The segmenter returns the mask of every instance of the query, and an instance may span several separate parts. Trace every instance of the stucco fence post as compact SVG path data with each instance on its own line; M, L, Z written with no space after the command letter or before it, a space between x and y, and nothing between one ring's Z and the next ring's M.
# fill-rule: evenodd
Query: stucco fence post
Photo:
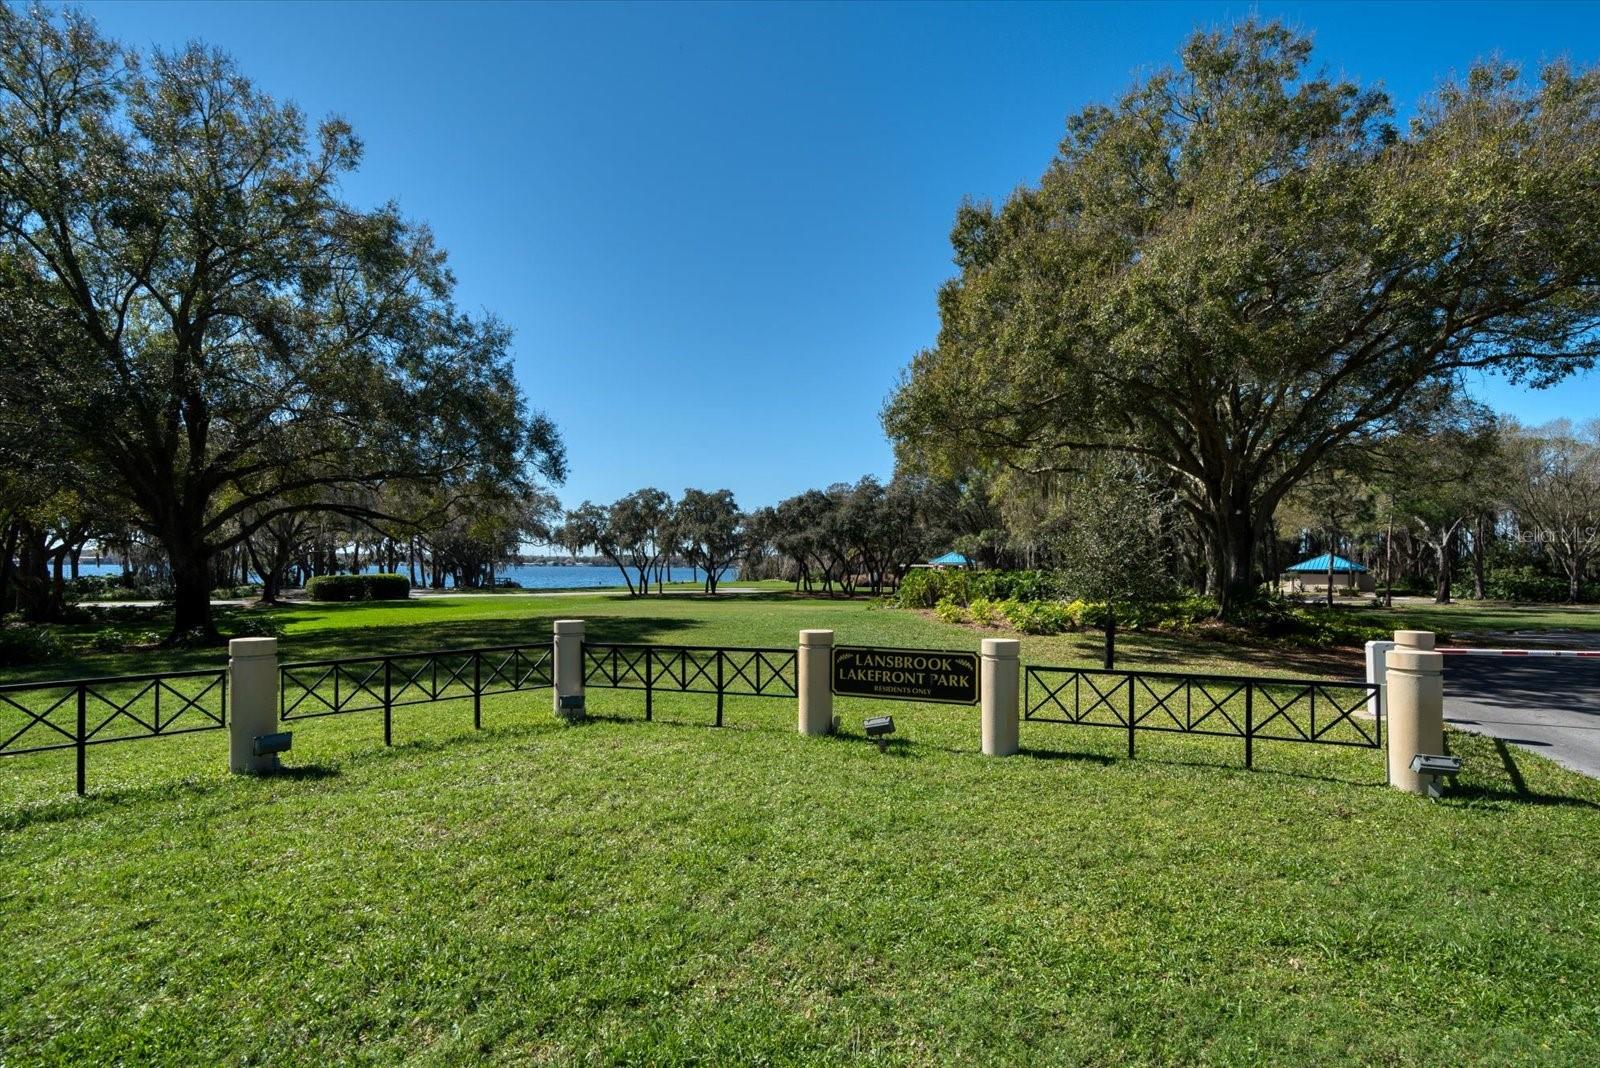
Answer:
M992 756L1007 756L1019 753L1020 641L1015 639L983 639L981 643L980 671L981 739L982 754Z
M269 636L230 639L228 669L228 701L229 767L231 772L242 774L260 773L274 770L280 765L276 753L256 754L256 738L277 733L278 726L279 690L278 639Z
M1411 763L1418 754L1438 755L1443 753L1443 654L1434 651L1435 634L1425 631L1395 631L1394 648L1387 651L1386 687L1387 753L1389 783L1394 788L1417 794L1427 794L1434 777L1430 774L1411 771Z
M585 718L584 651L585 623L580 619L554 620L553 629L552 677L553 685L553 709L557 717L568 722L576 722Z
M808 736L821 736L831 733L833 722L833 697L831 689L831 665L835 631L824 629L801 630L798 636L796 678L797 704L797 729L800 734Z

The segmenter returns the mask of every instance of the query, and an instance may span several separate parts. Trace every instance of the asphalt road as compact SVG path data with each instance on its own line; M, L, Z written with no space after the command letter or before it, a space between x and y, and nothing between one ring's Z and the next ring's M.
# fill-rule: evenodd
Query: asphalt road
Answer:
M1600 779L1600 659L1560 657L1549 658L1447 655L1445 659L1445 720L1451 726L1495 737L1551 758L1574 770Z

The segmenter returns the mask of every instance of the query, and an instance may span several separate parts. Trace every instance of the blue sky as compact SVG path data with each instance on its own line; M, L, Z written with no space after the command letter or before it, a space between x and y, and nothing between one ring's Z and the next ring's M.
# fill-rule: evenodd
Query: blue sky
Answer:
M463 307L494 312L516 328L518 370L530 397L562 427L572 468L562 499L607 501L641 486L731 488L748 508L815 486L893 470L877 414L901 367L937 333L936 287L952 273L946 233L962 196L998 198L1042 173L1071 111L1116 96L1139 73L1168 62L1187 33L1259 13L1313 33L1325 68L1386 86L1403 108L1481 55L1533 63L1563 55L1585 65L1600 58L1600 6L1573 4L1163 4L975 6L229 4L120 2L87 5L107 33L142 47L202 39L234 53L257 83L318 117L335 112L350 120L366 144L366 163L345 189L358 204L395 199L407 214L428 221L451 254ZM1484 382L1482 396L1528 422L1596 414L1600 374L1535 394Z

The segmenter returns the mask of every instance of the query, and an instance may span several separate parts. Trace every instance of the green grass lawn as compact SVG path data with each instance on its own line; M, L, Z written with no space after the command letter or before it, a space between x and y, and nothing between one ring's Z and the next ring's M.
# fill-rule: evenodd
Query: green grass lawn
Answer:
M1232 741L1145 736L1129 762L1120 731L1024 723L1021 757L981 758L974 708L839 701L843 737L798 738L793 700L728 699L726 729L711 728L712 697L658 696L655 722L643 723L641 694L590 689L595 722L569 729L554 724L548 690L489 698L476 734L467 701L398 710L392 750L374 713L297 723L291 774L260 779L227 776L220 732L102 747L90 754L90 798L72 798L70 756L0 759L0 1063L862 1063L1440 1063L1595 1063L1600 1048L1600 785L1484 738L1451 735L1468 768L1456 793L1432 803L1386 789L1378 752L1259 742L1252 772ZM833 626L843 641L971 649L980 635L914 613L792 598L637 600L601 595L286 608L285 656L300 658L540 639L555 616L584 616L599 639L789 646L802 626ZM1124 647L1129 663L1254 671L1350 673L1344 665L1139 636ZM1031 662L1092 661L1097 634L1024 641ZM900 731L886 756L858 736L866 712L893 711ZM132 670L141 659L99 655L41 672ZM216 653L163 654L172 666L216 662Z
M1600 631L1600 605L1556 605L1464 600L1438 606L1420 598L1407 598L1396 602L1394 609L1372 608L1350 608L1363 619L1386 626L1433 630L1469 638L1491 632Z

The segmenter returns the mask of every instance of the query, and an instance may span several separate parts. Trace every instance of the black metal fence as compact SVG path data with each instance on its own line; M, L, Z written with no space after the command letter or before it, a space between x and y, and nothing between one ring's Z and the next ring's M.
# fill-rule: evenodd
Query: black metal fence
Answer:
M587 642L583 645L585 686L644 691L646 720L653 719L653 697L657 691L707 694L716 696L716 726L724 725L724 697L737 696L792 698L797 697L797 650L793 648L706 647Z
M482 728L482 697L548 687L553 684L553 655L551 641L538 643L298 662L280 665L280 720L289 721L352 713L382 711L385 745L391 745L394 708L471 698L474 729Z
M1380 691L1376 683L1034 666L1027 666L1024 681L1024 719L1033 721L1116 728L1126 732L1129 758L1134 756L1136 731L1146 731L1215 736L1243 740L1245 765L1252 766L1257 739L1370 748L1382 747L1382 716L1363 718Z
M76 790L79 795L86 793L87 753L90 746L224 729L227 704L227 670L223 668L187 671L6 684L0 686L0 757L71 749L76 750Z

